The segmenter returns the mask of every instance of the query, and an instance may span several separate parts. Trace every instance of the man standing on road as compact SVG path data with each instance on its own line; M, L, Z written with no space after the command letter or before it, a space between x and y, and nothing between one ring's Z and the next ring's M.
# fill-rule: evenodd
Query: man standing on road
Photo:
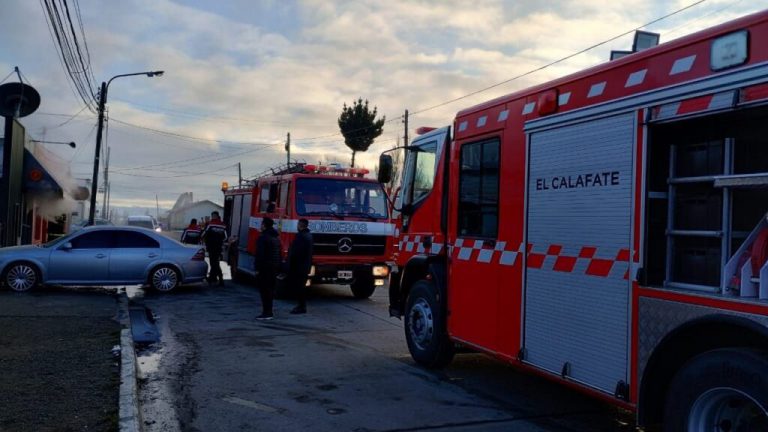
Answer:
M291 310L290 314L304 314L307 312L306 307L306 302L307 292L306 285L312 265L313 245L313 240L312 235L308 227L308 220L303 218L299 219L297 227L298 231L288 251L288 288L297 295L298 305Z
M181 236L181 242L185 244L191 244L195 245L200 244L201 234L202 236L202 230L197 223L197 219L193 218L190 222L189 226L184 229Z
M257 282L260 293L262 304L262 313L255 319L262 320L270 320L274 318L273 309L273 303L276 278L280 266L281 258L281 244L278 233L274 228L274 220L268 217L262 219L261 227L261 231L256 243L255 266L257 274Z
M202 233L202 239L208 252L211 267L208 279L209 284L213 284L218 280L219 286L224 286L223 274L220 266L223 250L223 245L227 237L226 227L220 218L218 211L212 211L210 220Z

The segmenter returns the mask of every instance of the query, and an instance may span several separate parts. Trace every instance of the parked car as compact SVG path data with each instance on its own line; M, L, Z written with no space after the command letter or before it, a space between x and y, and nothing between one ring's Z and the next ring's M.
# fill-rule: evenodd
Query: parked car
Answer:
M40 284L61 285L116 285L147 284L159 291L168 292L183 283L201 282L205 278L208 266L205 260L205 250L197 246L184 245L149 229L128 227L98 226L87 227L43 245L34 245L0 248L0 281L13 291L27 291Z
M88 226L88 220L84 218L84 220L74 223L70 227L70 233L77 231L87 226ZM94 222L94 226L113 226L112 222L106 219L96 218L95 217Z
M140 227L150 229L157 232L163 231L160 225L154 217L147 215L136 215L134 216L128 216L127 221L128 226Z

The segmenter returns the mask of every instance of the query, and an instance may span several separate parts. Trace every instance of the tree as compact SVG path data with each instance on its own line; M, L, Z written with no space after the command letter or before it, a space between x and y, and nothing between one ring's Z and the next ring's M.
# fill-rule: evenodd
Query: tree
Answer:
M345 139L345 143L352 151L352 161L351 166L354 167L356 153L360 151L367 151L376 138L382 134L384 124L386 117L376 120L377 112L377 106L370 110L368 100L363 101L361 97L350 106L344 104L342 112L338 120L339 128Z

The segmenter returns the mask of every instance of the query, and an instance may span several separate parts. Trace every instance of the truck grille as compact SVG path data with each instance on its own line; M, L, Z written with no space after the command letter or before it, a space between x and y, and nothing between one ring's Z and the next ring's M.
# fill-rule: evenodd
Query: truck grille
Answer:
M339 256L365 256L384 255L386 247L386 236L355 235L341 234L313 234L314 247L313 251L314 255Z

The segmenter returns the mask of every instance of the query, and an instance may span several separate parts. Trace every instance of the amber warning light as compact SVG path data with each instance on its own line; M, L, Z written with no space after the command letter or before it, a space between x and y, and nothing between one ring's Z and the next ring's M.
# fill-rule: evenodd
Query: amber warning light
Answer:
M224 192L225 192L229 189L229 185L228 182L222 182L221 186L221 190Z

